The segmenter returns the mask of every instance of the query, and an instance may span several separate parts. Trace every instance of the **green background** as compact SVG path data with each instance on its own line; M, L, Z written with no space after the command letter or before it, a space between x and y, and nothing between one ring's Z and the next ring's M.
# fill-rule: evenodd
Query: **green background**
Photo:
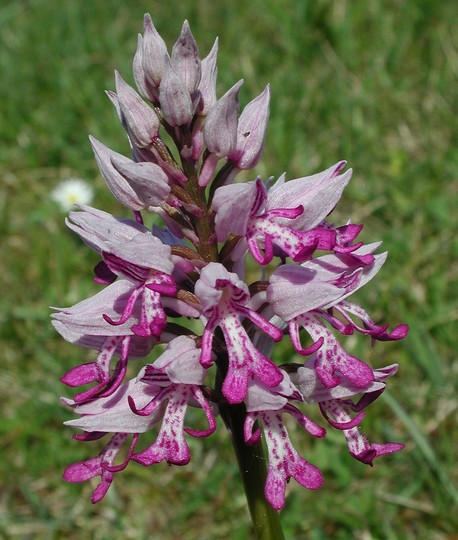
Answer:
M457 529L457 395L456 328L457 324L458 58L457 5L455 1L328 1L258 0L247 1L27 0L0 3L0 291L0 453L0 537L28 539L246 539L252 534L244 496L228 438L222 426L210 440L189 440L193 461L183 468L158 465L147 469L133 463L117 477L106 499L97 506L90 505L90 484L64 484L60 474L69 463L96 455L101 445L75 442L62 422L72 416L58 401L68 391L58 380L69 368L87 359L87 351L66 344L49 325L49 305L68 306L97 291L90 278L97 258L66 230L61 212L48 195L61 180L73 175L88 180L96 190L94 206L119 215L128 215L106 190L96 168L87 138L89 132L120 153L128 153L127 139L103 90L113 88L115 67L132 84L131 63L144 12L149 12L170 48L187 17L204 57L218 34L220 39L218 96L240 78L246 79L240 97L246 103L271 83L271 115L264 157L255 173L293 178L317 172L344 158L354 170L353 178L334 214L335 222L365 223L362 238L367 242L382 240L390 255L383 269L357 298L376 320L411 325L410 337L400 343L380 343L371 350L367 339L344 339L345 347L378 367L398 361L401 370L383 397L370 407L362 428L372 442L394 440L406 443L404 452L377 460L372 470L349 457L341 433L330 433L325 441L313 441L291 426L292 438L300 453L322 468L326 481L321 491L310 493L291 481L282 520L288 539L454 539Z

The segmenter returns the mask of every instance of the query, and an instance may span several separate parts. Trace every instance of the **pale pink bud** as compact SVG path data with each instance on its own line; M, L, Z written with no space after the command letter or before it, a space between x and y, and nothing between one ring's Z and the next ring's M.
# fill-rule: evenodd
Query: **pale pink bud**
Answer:
M146 206L139 198L137 194L133 189L128 182L112 165L112 158L118 158L118 160L128 162L130 160L124 156L113 151L94 138L90 136L90 140L99 169L104 178L109 189L119 202L128 208L137 211L142 209Z
M264 147L266 129L269 115L269 111L270 89L268 84L264 91L247 105L244 109L239 119L236 148L227 158L234 163L237 168L247 170L255 167L261 158Z
M118 97L116 93L110 90L106 90L106 94L115 108L117 114L120 121L123 122L122 112L121 111Z
M201 61L201 80L198 89L200 92L199 114L206 115L209 111L216 101L216 89L217 67L216 63L218 47L218 39L216 39L210 53Z
M153 109L145 103L133 88L128 85L116 70L115 74L116 78L116 87L119 105L120 110L128 132L134 144L139 147L148 147L158 135L160 124L159 118Z
M166 44L155 28L150 15L145 13L144 20L143 55L143 69L146 80L154 87L158 87L161 82L166 63L169 57Z
M171 59L171 63L176 72L181 76L190 94L195 91L199 84L201 76L201 63L196 42L191 32L188 22L185 20L182 27L181 33L172 50Z
M146 79L145 72L143 66L143 38L141 34L138 34L138 40L136 52L133 59L133 76L137 87L141 96L155 103L157 102L158 94L157 88L153 87Z
M169 63L165 71L160 87L159 97L162 112L166 120L170 125L175 127L189 124L193 115L192 101L188 90L182 78L180 77Z
M147 208L160 206L167 198L170 192L170 188L167 175L158 165L148 162L137 163L132 161L126 161L113 158L111 163L114 167L128 182L137 195L139 199Z
M216 102L209 112L205 121L204 132L204 138L205 144L209 152L220 157L226 156L232 152L236 145L237 141L237 132L239 107L238 92L244 80L240 80Z

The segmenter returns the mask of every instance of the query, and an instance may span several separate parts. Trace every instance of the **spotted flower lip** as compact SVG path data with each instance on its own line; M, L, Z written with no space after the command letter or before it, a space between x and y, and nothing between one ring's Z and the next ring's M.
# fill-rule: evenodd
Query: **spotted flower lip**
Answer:
M374 371L374 379L366 388L357 387L348 380L344 381L337 387L333 388L329 388L324 385L317 376L313 366L313 361L309 360L302 366L298 368L296 373L289 374L289 376L296 386L304 400L309 403L317 402L321 402L333 399L346 399L364 393L378 392L385 389L387 379L396 374L398 367L397 363Z
M192 459L188 439L210 437L217 430L217 414L231 432L238 455L250 456L249 469L256 460L266 459L267 473L263 478L265 502L277 511L285 507L287 483L292 479L308 490L318 490L324 482L323 473L298 450L307 447L299 438L318 441L333 429L342 434L351 457L370 466L376 458L399 451L404 446L396 442L370 443L361 430L368 406L381 395L399 366L374 367L347 351L339 337L354 335L371 342L400 340L408 334L407 324L393 326L373 321L366 310L350 300L351 295L370 282L385 263L388 254L377 252L380 242L366 244L358 240L363 224L331 222L330 217L353 174L343 160L315 174L286 181L286 172L275 181L251 174L245 182L235 181L239 172L252 170L262 158L270 110L270 85L240 110L239 97L242 79L217 94L218 39L203 59L187 20L170 51L147 13L133 60L134 89L115 71L115 91L107 92L129 141L130 157L124 156L91 136L94 156L107 187L132 218L118 217L83 204L69 214L66 225L101 258L93 270L99 291L72 306L54 309L52 324L65 340L91 350L92 357L62 374L61 382L77 393L60 401L80 416L64 423L81 431L73 437L82 442L106 439L97 456L68 465L63 476L68 482L96 481L92 502L102 501L116 476L130 464L148 466L162 462L183 466ZM291 418L298 424L296 448L288 433ZM314 419L313 406L323 415L319 423Z

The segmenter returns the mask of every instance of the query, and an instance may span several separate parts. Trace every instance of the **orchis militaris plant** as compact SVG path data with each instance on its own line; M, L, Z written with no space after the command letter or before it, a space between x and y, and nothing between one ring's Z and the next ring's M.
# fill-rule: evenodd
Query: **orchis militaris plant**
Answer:
M202 61L187 21L170 53L147 14L133 62L133 73L139 94L116 73L116 92L107 92L131 143L131 158L125 157L91 137L96 160L107 185L118 201L133 212L133 219L122 219L84 205L70 213L67 224L102 259L95 269L95 281L104 286L99 293L69 308L56 309L52 320L57 331L69 342L97 351L97 359L71 369L61 380L70 387L88 386L66 402L80 417L65 424L84 431L74 438L85 441L108 438L97 457L68 466L63 477L69 482L80 482L99 477L92 499L95 504L104 497L116 474L133 461L146 466L163 461L184 466L191 459L186 437L209 437L215 431L219 414L232 436L256 530L261 537L281 537L275 511L284 507L286 485L292 477L307 489L316 490L324 483L321 471L295 450L283 419L289 414L305 431L304 437L323 438L327 431L307 416L308 407L316 402L328 426L341 431L352 456L370 466L375 458L402 449L402 443L369 443L359 428L367 406L385 390L387 379L397 372L397 365L376 369L345 351L336 336L360 333L375 341L399 340L407 335L407 326L402 324L389 331L387 325L377 325L364 310L347 298L377 275L387 256L376 251L380 243L365 244L355 241L362 227L349 222L338 227L327 219L353 174L343 160L316 175L293 179L235 181L239 171L253 169L262 157L269 111L269 86L239 113L240 80L221 97L216 97L217 43ZM185 428L187 407L201 409L205 426ZM277 355L275 344L289 339L295 363L286 363L284 353ZM142 212L152 212L161 218L163 227L145 227ZM258 265L258 270L246 273L245 265ZM163 132L176 148L167 147ZM134 365L139 374L128 380ZM153 348L156 360L148 359Z

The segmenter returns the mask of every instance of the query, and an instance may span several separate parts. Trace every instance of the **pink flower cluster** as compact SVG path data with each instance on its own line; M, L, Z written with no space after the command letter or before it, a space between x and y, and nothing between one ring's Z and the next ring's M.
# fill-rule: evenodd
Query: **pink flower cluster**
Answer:
M97 163L109 189L121 204L133 211L133 219L122 219L84 205L70 214L67 224L102 259L95 269L95 281L104 286L99 293L69 308L56 309L52 320L57 331L68 341L98 352L95 360L72 368L61 380L70 387L86 386L71 399L63 399L80 417L65 424L84 431L74 438L86 441L111 436L98 456L67 467L64 477L72 483L101 477L91 501L102 500L116 474L133 460L147 466L162 461L183 466L191 459L186 437L209 437L215 430L219 407L245 407L245 444L255 444L264 433L268 454L268 473L264 496L276 510L285 506L285 486L291 477L308 489L319 489L323 480L320 470L295 451L282 418L288 413L314 438L324 437L327 431L304 414L308 404L317 403L327 424L343 433L352 456L369 465L377 456L401 450L401 443L370 444L359 429L366 407L384 391L387 379L398 371L396 364L377 370L345 351L336 336L360 333L374 340L397 340L407 336L406 324L391 329L374 323L363 309L347 298L376 275L387 255L375 253L380 243L366 245L356 240L362 226L349 223L337 227L327 219L353 174L342 161L322 172L286 182L284 174L274 183L259 178L243 183L233 182L239 171L253 169L261 158L269 112L269 86L239 113L240 80L219 99L215 96L217 43L202 61L187 21L170 53L147 14L133 63L133 73L139 94L116 73L116 93L108 92L130 143L132 159L116 153L91 137ZM204 430L184 426L188 407L201 409L206 424ZM290 339L296 363L285 363L286 357L276 355L275 343ZM141 212L152 212L161 218L162 226L145 227ZM126 381L134 366L139 375ZM156 360L148 359L153 348Z

